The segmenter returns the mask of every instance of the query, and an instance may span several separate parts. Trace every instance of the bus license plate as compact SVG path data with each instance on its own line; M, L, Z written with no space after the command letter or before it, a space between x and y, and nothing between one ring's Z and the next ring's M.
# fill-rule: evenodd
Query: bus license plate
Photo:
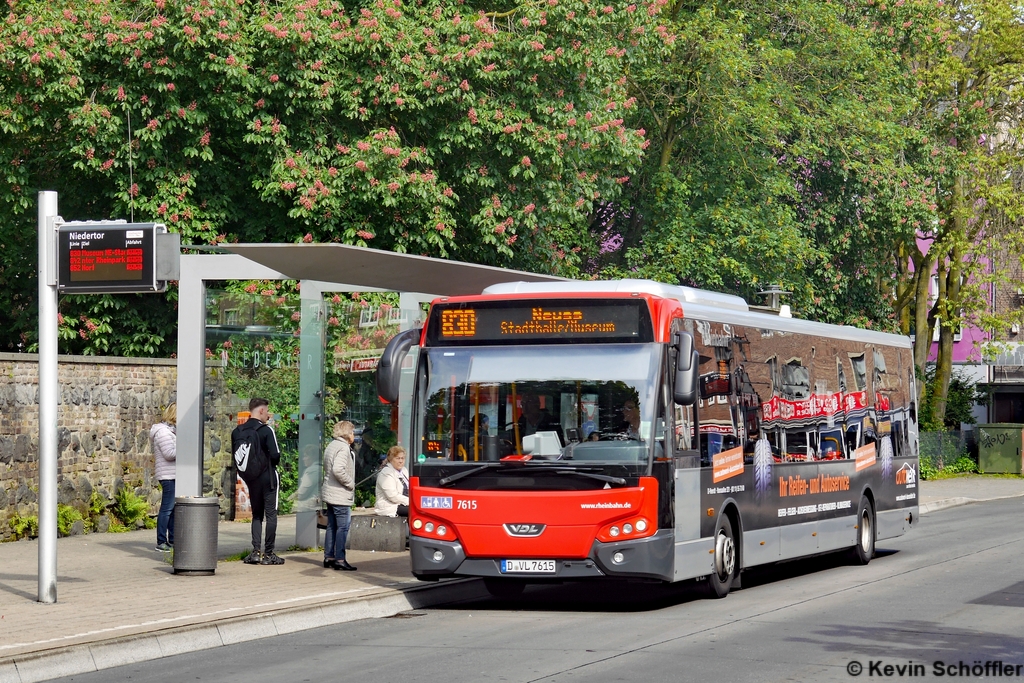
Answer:
M537 560L510 559L501 561L501 573L556 573L556 566L554 560Z

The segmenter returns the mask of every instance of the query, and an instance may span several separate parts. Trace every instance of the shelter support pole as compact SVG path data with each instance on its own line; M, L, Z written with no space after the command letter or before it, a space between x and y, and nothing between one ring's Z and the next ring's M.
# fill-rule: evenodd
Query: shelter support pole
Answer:
M182 497L202 495L203 463L203 450L205 414L203 395L205 380L205 310L206 285L203 276L204 267L211 256L205 255L181 255L178 312L177 382L176 394L177 420L175 494Z
M57 571L57 503L58 447L57 430L59 389L58 382L58 331L57 326L58 308L55 223L58 219L58 194L53 191L41 191L38 195L38 318L39 344L38 372L39 394L39 419L38 568L38 601L42 603L55 603L57 599L56 575Z
M300 294L301 313L300 326L299 383L299 434L298 483L294 508L296 516L296 534L295 545L306 548L315 548L319 546L319 534L316 524L316 513L320 506L320 486L322 478L322 453L325 419L323 403L324 377L324 349L326 309L319 283L311 281L301 281Z

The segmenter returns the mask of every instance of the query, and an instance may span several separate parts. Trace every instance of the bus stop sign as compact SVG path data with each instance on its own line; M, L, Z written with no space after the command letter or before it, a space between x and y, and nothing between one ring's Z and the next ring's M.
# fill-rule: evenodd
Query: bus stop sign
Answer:
M159 249L172 236L177 243L178 234L169 235L164 225L154 223L78 222L62 224L59 229L57 253L58 265L58 290L63 293L140 293L165 291L167 279L176 279L176 267L168 268L164 258L157 256L161 252L177 265L177 245L168 245L173 249Z

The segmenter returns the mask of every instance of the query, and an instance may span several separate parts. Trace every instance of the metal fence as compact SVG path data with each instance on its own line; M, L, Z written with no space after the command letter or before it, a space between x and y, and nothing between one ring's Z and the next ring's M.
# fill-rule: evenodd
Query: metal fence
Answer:
M973 457L977 461L976 448L971 448L974 444L974 433L970 431L948 431L946 432L923 432L919 433L920 449L920 458L923 464L926 460L936 469L940 469L955 462L959 458L965 456Z

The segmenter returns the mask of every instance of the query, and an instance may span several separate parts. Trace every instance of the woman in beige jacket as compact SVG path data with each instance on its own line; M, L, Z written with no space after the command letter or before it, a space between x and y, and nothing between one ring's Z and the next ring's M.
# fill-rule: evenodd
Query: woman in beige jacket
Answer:
M355 471L354 455L351 445L354 441L354 425L347 420L335 424L333 431L333 439L326 449L324 455L325 476L322 488L322 498L327 506L327 528L325 538L325 546L324 567L353 572L357 569L346 561L345 552L346 540L351 518L351 507L354 503Z

